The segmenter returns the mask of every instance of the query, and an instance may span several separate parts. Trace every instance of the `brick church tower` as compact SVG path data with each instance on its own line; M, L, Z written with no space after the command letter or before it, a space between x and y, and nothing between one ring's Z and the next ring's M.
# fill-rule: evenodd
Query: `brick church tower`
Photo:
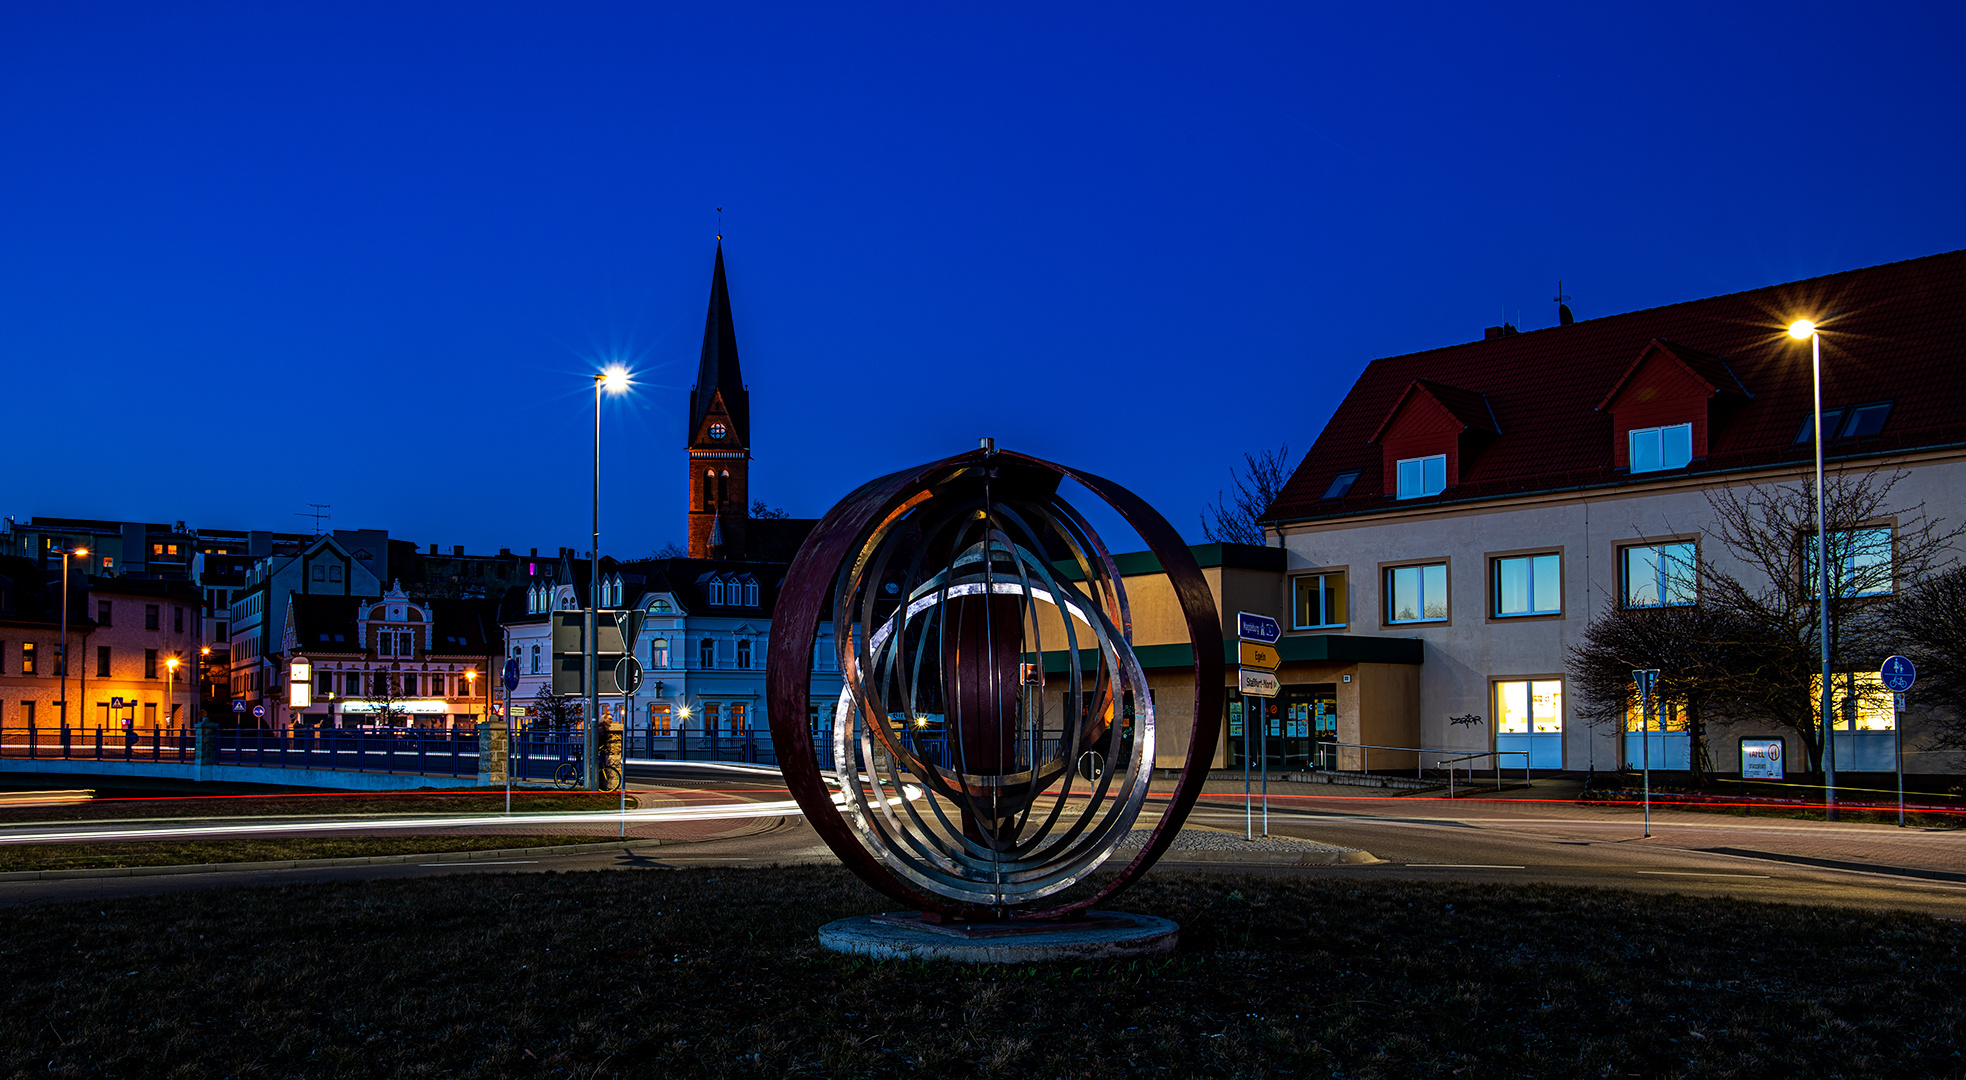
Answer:
M719 237L697 380L691 391L688 435L689 551L690 558L741 558L747 553L749 437L749 399L741 377L722 251Z

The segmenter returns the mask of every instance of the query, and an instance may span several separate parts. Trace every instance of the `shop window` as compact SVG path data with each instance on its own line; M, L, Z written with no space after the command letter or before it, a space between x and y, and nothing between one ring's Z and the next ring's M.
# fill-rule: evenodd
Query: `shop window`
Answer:
M1390 623L1408 623L1446 620L1449 616L1446 562L1431 564L1390 568L1385 571L1386 621Z
M1396 463L1396 498L1405 499L1441 494L1446 485L1446 459L1444 453L1431 456L1403 459Z
M1684 423L1670 426L1632 429L1628 434L1630 471L1635 473L1682 468L1689 464L1692 458L1692 424Z
M1496 558L1492 562L1492 613L1497 617L1509 617L1560 614L1562 609L1561 592L1560 556L1556 554Z
M1643 608L1693 606L1697 601L1697 546L1693 541L1650 545L1635 545L1621 549L1619 555L1623 605L1628 608Z
M1496 688L1497 734L1560 734L1563 730L1562 707L1563 688L1561 680L1497 681Z
M1833 674L1831 681L1831 706L1837 731L1876 732L1896 730L1894 695L1885 687L1877 671L1847 671ZM1821 721L1821 675L1811 675L1812 712L1819 728Z
M1342 627L1346 624L1346 574L1342 571L1332 571L1318 574L1304 575L1293 578L1293 629Z

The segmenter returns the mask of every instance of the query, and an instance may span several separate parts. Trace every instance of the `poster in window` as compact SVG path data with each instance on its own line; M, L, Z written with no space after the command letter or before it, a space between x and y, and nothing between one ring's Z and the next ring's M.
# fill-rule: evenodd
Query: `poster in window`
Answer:
M1783 740L1779 738L1743 739L1740 744L1742 779L1768 779L1779 780L1785 778L1783 746Z
M1229 713L1229 736L1235 738L1243 737L1243 705L1238 702L1233 702L1228 705Z

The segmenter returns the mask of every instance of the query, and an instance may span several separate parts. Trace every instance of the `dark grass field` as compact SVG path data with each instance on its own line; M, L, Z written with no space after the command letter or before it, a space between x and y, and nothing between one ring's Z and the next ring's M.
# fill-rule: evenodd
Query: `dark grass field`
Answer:
M888 906L840 869L805 868L455 877L236 891L10 909L0 948L0 1073L8 1076L363 1077L1341 1076L1346 1077L1966 1077L1966 929L1932 918L1595 891L1162 874L1126 895L1122 908L1171 916L1185 926L1180 952L1162 961L1003 969L846 959L817 949L813 932L826 919Z
M211 817L375 814L499 813L506 805L504 790L475 789L456 792L407 792L364 794L335 793L274 795L131 798L108 798L68 804L0 806L0 826L45 822ZM533 789L514 789L512 811L537 813L616 809L621 801L619 793L589 793ZM632 792L626 800L630 810L638 805Z
M402 855L620 842L613 837L590 833L574 835L520 835L341 837L292 837L204 841L118 841L89 844L36 844L0 846L0 872L12 872L186 865Z

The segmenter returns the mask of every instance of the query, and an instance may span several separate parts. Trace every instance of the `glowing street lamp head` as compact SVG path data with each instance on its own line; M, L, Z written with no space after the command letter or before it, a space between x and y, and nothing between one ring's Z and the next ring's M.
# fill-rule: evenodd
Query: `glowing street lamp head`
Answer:
M1787 329L1788 335L1797 340L1808 340L1816 331L1816 324L1807 319L1798 319L1790 324Z
M606 369L597 376L603 387L611 393L621 393L626 389L629 383L629 374L625 368L617 365Z
M180 662L178 657L173 656L166 659L166 667L174 673Z
M89 555L89 549L85 547L74 549L70 554L81 557L85 557Z

